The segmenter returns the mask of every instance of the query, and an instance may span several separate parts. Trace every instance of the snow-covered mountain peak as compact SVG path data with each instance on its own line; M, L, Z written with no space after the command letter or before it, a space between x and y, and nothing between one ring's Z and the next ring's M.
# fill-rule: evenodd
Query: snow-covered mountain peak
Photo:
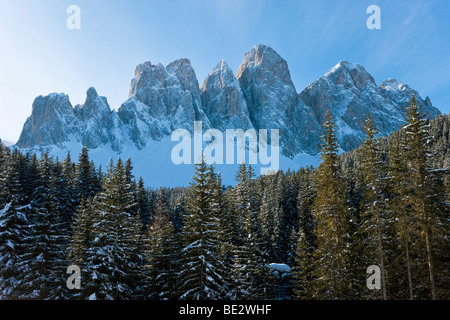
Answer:
M194 70L189 59L183 58L174 61L168 64L166 68L168 72L175 75L180 81L184 89L193 89L197 91L199 87L197 78Z
M304 104L300 99L291 78L287 62L273 49L264 45L257 45L250 51L246 53L237 73L237 78L241 85L248 107L250 118L256 129L274 129L279 130L282 153L288 157L294 157L300 150L314 152L311 146L318 143L319 125L311 109Z
M226 62L225 60L221 60L213 69L206 78L203 83L201 88L201 92L203 92L210 89L217 88L223 89L228 86L233 85L239 84L233 72Z
M95 88L96 87L89 87L86 93L88 98L90 97L95 98L99 95L98 94Z
M79 113L83 121L89 118L97 117L107 115L111 112L111 110L106 97L99 96L95 88L91 86L87 91L86 95L86 99L84 104L75 106L76 111Z
M389 79L377 86L373 78L362 65L342 60L325 74L313 82L299 94L292 82L287 62L270 46L259 44L246 53L235 75L224 59L215 65L200 87L190 60L185 58L175 60L166 66L148 61L137 65L131 84L128 98L117 111L111 110L105 97L100 96L93 87L88 89L84 104L72 107L68 95L55 93L37 97L33 104L32 113L25 123L17 147L31 151L49 149L60 156L70 150L76 153L84 146L88 147L101 164L113 157L133 157L138 167L145 171L135 173L151 183L154 176L162 177L157 166L149 168L146 157L163 166L170 160L170 136L176 129L185 129L193 133L195 121L202 121L203 130L214 128L223 131L227 129L259 129L279 130L280 156L289 163L294 163L300 154L316 159L320 149L320 138L326 113L330 110L336 125L339 146L345 151L359 146L365 135L364 130L365 119L369 113L379 134L385 136L400 128L404 122L405 108L414 93L426 117L433 118L441 112L431 104L430 98L422 99L417 91L400 81ZM186 169L186 183L191 176L192 166ZM177 167L177 176L183 171ZM176 165L169 166L172 170Z
M393 78L388 78L380 84L380 87L385 89L388 90L392 90L403 91L409 89L409 86L400 81L397 80Z
M252 50L246 53L242 62L236 74L236 78L245 80L245 73L249 71L257 76L261 77L264 73L268 74L271 73L282 82L291 87L293 86L287 62L273 49L271 47L260 44L253 47ZM263 78L258 78L257 81L263 81Z
M355 65L354 64L349 62L345 60L340 60L342 61L339 61L337 65L336 65L327 72L324 76L328 76L331 73L333 73L340 68L350 69L354 69L355 67Z
M433 106L429 97L423 99L419 93L408 85L401 81L391 78L389 78L380 84L379 89L382 95L388 99L393 100L398 108L396 109L404 110L412 96L415 95L417 103L422 106L421 111L424 116L430 119L435 117L441 113L437 108Z
M212 127L220 130L240 128L246 130L253 127L250 117L248 108L241 85L234 75L231 69L224 60L221 60L206 78L200 90L203 110L210 122Z
M44 96L41 95L37 97L33 103L32 108L32 112L41 113L41 112L64 111L71 109L71 106L68 95L64 93L58 93L54 92Z
M154 67L151 61L146 61L142 63L141 63L136 66L134 75L135 77L136 78L142 74L146 71L148 71L153 67Z
M365 69L362 65L355 63L351 63L347 61L342 60L334 67L327 72L323 77L324 77L330 80L335 84L344 86L348 88L352 86L359 88L370 86L376 86L375 80Z
M76 116L75 111L70 102L68 95L61 93L51 93L46 96L38 96L34 101L32 105L32 111L31 115L26 121L17 145L23 148L31 148L37 146L44 146L55 145L60 146L69 139L69 135L75 130L67 128L67 124L76 125L78 120Z
M230 67L229 67L227 62L223 59L218 63L217 63L215 67L212 70L208 76L212 74L223 73L228 73L228 71L231 71ZM205 81L206 83L206 78Z
M350 62L346 60L340 60L335 66L328 71L328 73L331 72L333 72L340 68L347 70L357 69L359 70L364 67L361 64L357 63Z

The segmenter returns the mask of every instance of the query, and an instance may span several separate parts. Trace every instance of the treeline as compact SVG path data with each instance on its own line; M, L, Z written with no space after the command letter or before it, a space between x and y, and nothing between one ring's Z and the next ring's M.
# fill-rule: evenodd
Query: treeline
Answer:
M329 113L325 124L320 167L309 167L256 178L251 167L242 164L236 174L236 186L223 186L220 174L204 163L196 166L191 185L187 188L148 190L143 180L134 178L131 160L111 162L104 173L90 161L87 150L83 150L75 164L68 155L62 162L45 153L39 157L0 146L0 299L397 299L450 299L449 263L450 259L449 217L450 210L449 145L450 118L446 114L431 121L423 120L413 96L408 109L405 127L388 138L379 138L369 116L366 122L366 139L358 149L339 156L334 123ZM81 268L81 289L68 290L66 283L69 276L66 271L71 264ZM367 267L377 265L380 271L380 290L370 290L367 286ZM273 263L287 265L291 269L277 269Z

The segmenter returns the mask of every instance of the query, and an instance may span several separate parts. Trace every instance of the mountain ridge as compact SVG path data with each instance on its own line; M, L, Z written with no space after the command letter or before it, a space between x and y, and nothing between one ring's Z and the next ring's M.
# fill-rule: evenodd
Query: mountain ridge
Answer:
M141 151L168 140L174 130L185 129L192 133L195 121L202 121L203 130L214 128L223 132L227 129L278 129L280 133L280 152L290 167L299 154L317 158L320 148L320 138L325 114L329 109L336 123L338 140L342 151L348 151L360 145L364 136L364 122L369 112L380 135L386 136L400 128L404 122L405 106L414 93L426 117L432 119L441 113L433 106L429 97L422 99L419 93L400 81L390 78L377 85L374 79L362 65L342 60L328 71L301 91L297 90L292 81L288 64L274 49L266 45L258 44L247 53L235 74L223 59L211 71L200 86L190 60L185 58L178 59L165 66L147 61L137 66L130 87L129 96L117 111L111 109L106 98L99 95L93 86L87 90L85 103L73 107L68 96L60 92L37 97L33 103L31 116L26 121L16 147L31 150L55 149L69 151L83 147L113 156L127 156L130 152L136 155Z

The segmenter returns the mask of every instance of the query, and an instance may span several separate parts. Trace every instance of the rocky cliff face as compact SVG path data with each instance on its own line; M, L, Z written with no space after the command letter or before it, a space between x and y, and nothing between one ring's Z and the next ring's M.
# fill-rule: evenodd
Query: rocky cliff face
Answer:
M236 76L244 90L251 120L256 129L278 129L280 133L280 142L282 153L291 158L300 152L315 152L315 144L319 143L320 125L313 116L312 110L300 100L291 78L287 62L273 49L264 45L257 45L250 51L246 53L244 59L239 68Z
M210 122L212 127L221 130L240 128L244 130L254 128L250 116L246 99L245 101L244 93L239 82L226 62L222 60L220 63L218 63L205 80L201 88L201 97L203 109Z
M130 98L118 109L118 115L127 127L128 134L138 149L144 148L150 140L159 141L165 136L169 135L175 130L181 128L193 131L194 121L199 120L204 121L204 127L209 127L209 122L202 109L200 92L194 71L188 59L181 59L173 62L166 67L160 64L154 65L149 62L138 65L135 72L135 78L131 81Z
M70 136L78 133L79 122L75 110L72 106L67 95L53 93L46 96L40 96L35 99L32 106L32 114L26 121L19 139L17 145L22 148L32 148L38 146L45 146L54 145L59 147L63 147L65 142L70 141Z
M393 105L398 112L404 113L404 106L406 106L414 93L418 102L424 108L421 108L422 115L430 119L434 118L440 114L440 112L437 108L433 106L429 97L422 99L417 91L412 89L406 84L394 79L390 78L382 82L379 87L381 95Z
M392 79L388 80L377 86L372 76L365 70L363 66L345 61L341 61L324 75L312 83L300 93L300 97L313 111L319 123L323 123L328 108L333 115L337 128L338 142L343 150L347 151L360 145L364 138L364 122L369 112L380 135L387 135L400 128L404 122L405 108L414 93L428 118L433 118L439 114L439 110L432 106L428 98L424 101L417 92Z
M117 137L118 134L114 127L122 127L123 123L119 120L118 122L114 120L115 114L111 111L106 98L98 95L96 89L92 87L87 90L87 97L83 105L72 106L67 95L52 93L45 97L41 96L37 97L33 103L32 114L26 121L19 140L16 145L21 148L41 148L51 146L56 146L60 148L65 148L70 143L78 142L90 149L96 149L105 145L111 142L112 149L117 152L121 152L121 144L113 143L122 137Z
M28 149L55 146L59 148L70 148L69 142L75 142L94 150L108 145L117 154L121 154L128 142L137 150L145 149L151 142L159 142L177 129L182 128L193 131L194 121L203 121L203 128L232 129L279 129L281 149L284 156L291 158L300 153L315 155L320 151L321 126L328 110L332 113L337 126L338 141L342 149L346 151L358 146L364 138L364 122L369 112L380 135L387 135L400 128L404 121L405 107L413 93L423 108L424 114L430 119L441 113L431 103L429 98L422 99L418 93L405 84L393 79L388 79L378 86L373 78L361 65L342 61L299 93L292 82L287 62L273 49L264 45L257 45L246 54L235 76L225 61L219 62L207 77L200 88L194 71L188 59L179 59L166 66L146 62L137 66L128 98L117 111L111 110L105 97L99 96L94 88L89 88L85 104L72 107L67 95L54 93L36 98L33 104L31 116L27 119L17 146Z
M257 129L268 129L275 128L284 129L291 125L290 120L288 116L299 102L297 93L291 79L287 63L272 48L262 45L258 45L249 52L246 53L244 59L239 68L236 76L240 83L245 93L251 119Z
M90 149L95 149L107 143L111 139L109 130L111 119L111 110L105 97L100 97L94 87L90 87L87 92L87 97L84 104L75 106L75 110L81 124L83 124L83 129L79 131L83 145Z

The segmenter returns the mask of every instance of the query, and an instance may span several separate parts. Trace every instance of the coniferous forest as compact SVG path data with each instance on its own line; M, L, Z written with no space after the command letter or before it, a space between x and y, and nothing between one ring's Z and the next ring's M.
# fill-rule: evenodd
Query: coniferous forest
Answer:
M194 300L339 299L450 299L450 239L449 230L450 196L450 117L446 115L425 121L413 96L408 106L404 127L388 137L379 137L369 115L366 121L366 137L359 148L340 155L333 120L329 113L324 125L320 166L256 177L251 166L241 165L236 175L236 186L223 186L219 172L205 163L196 165L191 184L184 188L149 190L142 179L134 176L132 159L111 161L105 169L94 166L85 148L75 161L69 153L64 160L52 158L47 152L39 156L0 146L0 299ZM77 265L81 271L80 289L69 289L67 267ZM367 288L368 267L374 265L380 269L380 286L374 290Z

